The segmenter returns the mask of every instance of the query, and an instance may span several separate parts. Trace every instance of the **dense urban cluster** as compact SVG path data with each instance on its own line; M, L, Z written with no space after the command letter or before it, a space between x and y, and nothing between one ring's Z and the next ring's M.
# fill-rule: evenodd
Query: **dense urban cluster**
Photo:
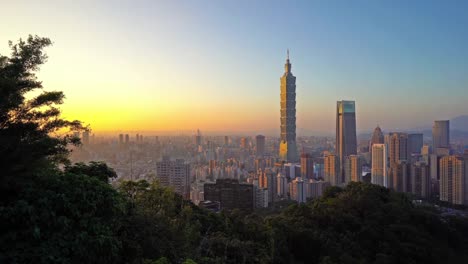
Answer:
M254 141L248 137L202 137L200 131L194 137L180 136L135 136L97 137L78 121L67 121L61 117L58 107L63 101L64 93L43 91L27 99L26 93L42 88L34 73L47 58L43 49L51 44L50 39L30 36L27 40L14 44L10 57L0 56L0 223L0 263L136 263L141 264L184 263L440 263L468 263L468 222L466 218L446 212L428 204L419 204L403 192L412 192L420 198L440 190L440 200L455 204L463 204L466 192L458 185L465 182L466 163L462 156L453 155L454 148L448 149L435 126L433 154L428 153L429 168L422 163L426 155L406 155L409 134L390 134L384 144L371 141L372 161L365 161L366 151L358 151L355 124L354 102L338 101L336 144L329 138L303 137L296 139L293 124L285 117L285 135L280 138L256 136ZM435 160L436 176L427 180ZM70 147L75 161L86 161L76 163L70 162ZM370 166L372 175L362 175ZM437 154L444 148L449 150L442 155ZM301 156L297 146L302 146ZM387 144L389 157L387 166Z
M468 205L468 152L464 150L468 140L468 136L457 138L456 145L450 142L450 120L435 121L431 134L421 132L394 132L384 133L378 125L372 134L361 136L358 142L356 119L356 106L354 101L338 101L336 105L336 139L325 137L296 137L295 78L291 72L291 65L288 54L284 74L281 78L281 137L267 137L263 135L250 136L203 136L199 129L194 135L167 136L122 134L97 138L87 132L81 134L83 145L73 151L72 160L84 162L95 160L104 161L117 171L117 186L119 179L134 180L140 179L157 180L164 186L173 188L178 194L198 205L214 210L242 208L252 210L268 207L285 200L292 200L302 203L307 200L319 197L328 186L345 186L351 182L368 182L398 191L412 194L413 200L440 201L446 204Z

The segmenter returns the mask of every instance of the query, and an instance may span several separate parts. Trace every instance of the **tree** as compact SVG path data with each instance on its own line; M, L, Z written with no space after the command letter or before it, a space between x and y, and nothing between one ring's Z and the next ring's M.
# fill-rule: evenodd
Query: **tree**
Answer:
M65 167L65 171L59 170L59 164L68 164L68 144L79 144L79 139L68 134L68 132L87 129L78 121L68 121L61 118L58 106L63 102L64 96L62 92L40 92L37 96L28 95L29 92L42 88L42 84L37 79L35 74L47 59L43 49L51 44L50 39L30 36L24 41L20 39L18 44L9 43L12 51L10 57L0 56L0 263L114 263L120 261L121 243L117 234L125 208L122 196L107 183L108 177L115 177L115 172L102 163L80 164Z
M87 129L78 121L68 121L60 117L60 110L57 106L63 103L64 93L57 91L44 91L30 99L26 99L27 93L43 88L41 82L37 80L36 73L42 64L47 61L47 55L42 51L53 43L49 39L30 35L24 42L21 38L17 44L10 43L11 53L9 57L0 54L0 167L2 171L0 175L0 201L7 202L15 198L15 193L19 192L32 177L34 171L49 164L57 164L67 162L68 144L79 144L79 139L67 134L61 136L57 133L69 130L73 131Z
M120 262L121 243L118 235L125 210L124 198L108 184L103 182L96 177L83 174L55 171L46 171L34 180L34 184L24 189L20 194L21 199L0 208L0 263L113 263Z
M108 167L106 163L93 161L88 164L82 163L77 163L73 165L68 165L65 167L65 171L70 173L77 174L82 174L91 176L96 178L104 182L108 183L110 179L118 178L116 173L112 168Z

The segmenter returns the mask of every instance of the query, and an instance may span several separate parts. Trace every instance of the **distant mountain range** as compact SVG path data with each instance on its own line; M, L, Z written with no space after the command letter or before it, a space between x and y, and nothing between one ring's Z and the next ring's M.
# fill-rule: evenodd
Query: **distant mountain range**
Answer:
M457 130L461 131L468 132L468 115L462 115L464 116L459 116L450 120L450 126L451 130Z

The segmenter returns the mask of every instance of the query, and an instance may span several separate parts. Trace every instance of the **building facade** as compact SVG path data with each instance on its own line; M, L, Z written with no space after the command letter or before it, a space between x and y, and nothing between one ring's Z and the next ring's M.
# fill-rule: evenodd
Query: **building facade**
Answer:
M340 173L339 168L340 170L339 163L339 159L337 155L329 155L324 157L324 177L325 181L330 183L333 186L340 186L341 184L341 180Z
M357 143L356 126L356 122L355 101L337 101L336 122L336 150L335 152L338 158L339 162L339 178L340 184L344 182L344 165L345 157L351 155L357 155Z
M387 170L387 152L386 145L384 144L373 144L372 149L372 158L371 179L371 183L382 186L388 187Z
M389 160L390 166L392 166L400 161L409 161L408 142L408 134L404 133L403 133L393 132L395 133L390 133L389 152Z
M263 157L265 153L265 136L261 135L257 135L256 138L256 153L257 157Z
M449 127L450 125L449 120L441 120L437 121L434 121L434 124L432 130L433 143L433 147L434 149L439 148L449 148L450 146L450 138L449 131L450 133Z
M189 180L190 172L190 165L186 163L183 159L177 159L174 161L170 160L169 157L163 157L162 161L156 163L156 177L160 184L165 187L172 187L175 192L179 194L186 199L190 199L190 178Z
M430 174L430 167L425 163L417 162L411 165L411 183L412 193L417 196L426 199L431 197L432 184Z
M310 154L306 153L302 153L301 156L301 177L305 179L313 179L314 177L314 165L313 160Z
M440 200L448 202L454 204L468 204L468 198L466 177L467 171L466 161L464 157L452 155L450 156L445 156L440 159Z
M280 114L281 127L280 128L281 133L280 137L281 139L279 149L279 156L281 161L290 162L298 162L298 154L296 142L296 77L291 72L291 64L289 58L289 50L288 53L284 73L280 80L280 99L281 97L280 105L281 109Z
M215 183L206 183L204 186L204 197L205 201L212 201L220 203L220 208L226 210L240 209L241 210L252 211L255 207L255 198L254 185L250 184L239 183L239 181L235 179L217 179Z
M362 160L360 156L358 155L350 155L345 157L345 161L344 165L345 169L345 184L347 184L352 181L357 182L361 181L362 169Z

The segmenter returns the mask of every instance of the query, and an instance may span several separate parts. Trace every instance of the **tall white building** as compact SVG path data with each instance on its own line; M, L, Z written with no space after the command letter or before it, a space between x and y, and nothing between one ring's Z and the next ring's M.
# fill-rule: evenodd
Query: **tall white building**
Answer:
M384 144L373 144L372 147L372 160L371 179L371 183L387 187L389 186L388 180L389 181L387 173L387 154L386 145Z

